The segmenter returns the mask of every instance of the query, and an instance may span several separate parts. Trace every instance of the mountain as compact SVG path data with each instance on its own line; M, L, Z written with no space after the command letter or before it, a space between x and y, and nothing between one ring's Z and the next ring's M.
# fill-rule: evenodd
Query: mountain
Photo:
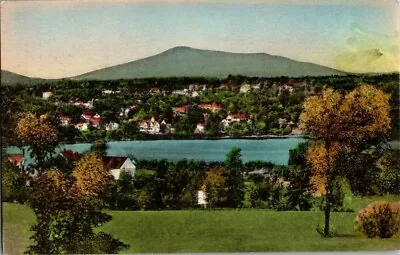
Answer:
M188 47L175 47L159 54L146 58L94 71L73 77L71 79L97 79L101 80L112 79L122 79L153 77L171 77L176 76L180 77L184 76L189 77L214 77L223 78L229 75L239 75L264 77L287 76L295 77L304 76L314 76L345 75L346 73L327 67L311 63L297 61L284 57L271 55L264 53L233 53L227 52L195 49Z
M5 70L1 70L1 84L8 85L13 85L20 84L31 85L43 83L50 81L52 80L48 80L39 78L33 78L21 75L11 72Z

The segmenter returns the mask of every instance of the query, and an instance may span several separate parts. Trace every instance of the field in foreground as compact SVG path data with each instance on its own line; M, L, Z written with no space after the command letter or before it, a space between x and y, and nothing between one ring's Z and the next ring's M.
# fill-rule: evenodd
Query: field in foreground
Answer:
M326 239L321 237L315 230L318 224L323 225L323 212L281 212L249 209L247 210L189 211L110 211L113 220L101 227L102 231L108 232L131 246L129 250L122 251L126 253L197 252L245 252L268 251L350 251L361 250L365 251L390 250L400 250L400 238L393 238L384 240L364 238L354 230L354 222L356 213L333 213L332 222L338 237ZM6 254L21 254L30 243L28 239L30 235L29 228L34 221L34 216L32 212L27 206L7 203L3 203L3 228ZM367 200L363 201L354 201L356 205L364 206Z

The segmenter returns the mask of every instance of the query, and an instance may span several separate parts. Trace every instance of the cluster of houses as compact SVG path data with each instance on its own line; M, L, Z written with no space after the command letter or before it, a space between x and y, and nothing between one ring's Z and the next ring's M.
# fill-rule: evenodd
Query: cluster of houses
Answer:
M125 171L129 173L134 176L136 170L135 161L127 157L109 156L103 156L103 164L106 170L117 180L119 179L121 172ZM23 154L8 154L8 160L12 165L16 166L22 170L25 166L25 160ZM79 161L84 155L71 151L73 150L64 150L59 153L64 158L73 162ZM37 173L35 173L30 176L36 176Z

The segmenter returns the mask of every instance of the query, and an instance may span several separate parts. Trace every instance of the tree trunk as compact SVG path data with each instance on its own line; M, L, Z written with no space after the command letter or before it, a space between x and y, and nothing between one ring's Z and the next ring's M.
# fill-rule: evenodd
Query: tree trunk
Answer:
M324 237L329 237L330 235L330 217L332 198L332 182L334 178L333 177L333 170L331 165L330 154L330 144L329 142L325 144L327 153L327 171L326 176L327 174L326 181L327 179L326 188L326 195L325 216Z
M330 190L327 189L326 201L325 210L325 218L324 235L325 237L329 237L330 235L330 217L331 205ZM330 184L326 185L329 186L329 185Z

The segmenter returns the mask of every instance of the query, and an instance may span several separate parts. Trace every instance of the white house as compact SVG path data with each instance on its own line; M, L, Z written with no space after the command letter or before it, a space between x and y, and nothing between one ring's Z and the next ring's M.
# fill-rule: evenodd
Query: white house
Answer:
M161 132L160 131L160 123L156 121L155 120L153 116L151 119L142 119L139 123L140 131L142 132L149 133L153 134Z
M200 190L198 190L197 193L197 204L202 206L205 207L206 207L207 203L206 198L206 193L204 191Z
M49 89L42 92L42 98L47 100L48 98L52 96L52 91Z
M197 134L203 134L205 129L204 124L205 123L200 122L199 123L198 122L195 130L194 133Z
M241 85L240 89L240 93L247 93L251 90L251 86L248 84L245 84Z
M90 125L86 122L84 121L80 121L74 125L76 129L81 130L79 131L84 131L88 130L89 126Z
M106 124L105 125L105 129L106 131L110 131L117 130L119 128L119 124L115 122L110 122Z
M103 158L104 166L116 180L118 180L122 172L125 171L129 173L133 176L134 176L136 169L136 167L133 161L126 157L115 157L107 156Z

